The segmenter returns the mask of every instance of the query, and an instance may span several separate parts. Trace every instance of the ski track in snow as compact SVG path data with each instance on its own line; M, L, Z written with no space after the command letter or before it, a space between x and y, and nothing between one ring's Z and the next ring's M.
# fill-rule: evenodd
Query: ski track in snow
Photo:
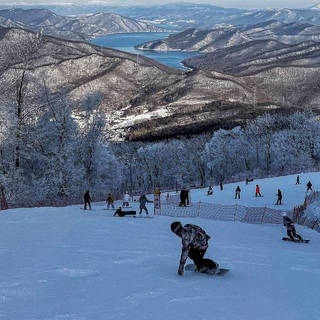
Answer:
M80 205L61 208L45 208L13 209L0 213L0 320L186 320L288 320L320 320L319 292L320 288L320 234L305 227L296 226L298 233L310 240L309 244L293 243L281 241L286 229L281 225L255 225L195 218L154 217L154 219L138 219L113 217L113 210L103 210L105 206L93 204L96 210L85 212L79 209ZM170 223L178 219L183 223L194 223L204 228L211 237L206 255L219 263L221 267L230 268L230 272L222 277L186 272L181 278L177 273L181 250L181 240L170 232ZM282 182L277 178L284 186L291 177L284 177ZM312 184L318 185L313 173ZM137 209L137 204L133 202L132 207ZM260 185L267 186L269 180ZM228 202L228 191L224 200Z

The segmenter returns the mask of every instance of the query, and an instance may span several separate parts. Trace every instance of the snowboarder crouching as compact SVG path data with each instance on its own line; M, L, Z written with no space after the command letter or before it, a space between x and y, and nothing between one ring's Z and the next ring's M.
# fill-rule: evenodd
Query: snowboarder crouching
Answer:
M87 192L84 194L84 210L88 209L87 208L87 204L88 204L90 211L91 209L91 201L92 201L90 196L89 191L85 191Z
M178 275L183 275L184 271L184 266L188 257L194 261L194 263L197 267L197 271L201 272L205 272L209 270L218 270L219 266L217 263L210 259L203 258L204 255L208 247L208 241L210 238L202 228L198 226L190 224L183 226L180 222L176 221L171 224L171 231L181 238L182 238L182 249L178 271Z
M121 207L120 207L115 211L114 216L118 215L119 217L123 217L127 215L136 215L136 211L122 211Z
M286 225L287 230L287 234L290 239L293 240L296 238L299 240L303 240L301 236L300 235L296 233L295 227L293 221L286 215L288 214L284 212L282 215L283 219L283 223L285 227Z

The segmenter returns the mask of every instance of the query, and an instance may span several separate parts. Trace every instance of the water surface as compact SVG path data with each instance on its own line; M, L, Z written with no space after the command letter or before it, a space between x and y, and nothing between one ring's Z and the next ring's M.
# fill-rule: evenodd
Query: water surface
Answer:
M143 55L153 59L161 63L169 66L174 68L183 69L187 69L180 62L185 59L195 55L199 55L199 52L172 52L164 51L158 52L154 51L136 50L134 47L145 42L155 40L164 39L168 37L170 33L164 32L160 33L156 32L143 32L139 33L134 33L114 34L93 39L91 43L101 46L108 47L135 54Z

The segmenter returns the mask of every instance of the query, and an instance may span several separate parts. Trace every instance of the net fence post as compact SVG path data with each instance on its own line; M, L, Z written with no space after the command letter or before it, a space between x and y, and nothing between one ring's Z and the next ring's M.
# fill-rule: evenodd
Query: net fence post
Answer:
M267 208L266 207L265 205L264 210L264 211L261 218L261 224L263 224L264 217L266 213Z

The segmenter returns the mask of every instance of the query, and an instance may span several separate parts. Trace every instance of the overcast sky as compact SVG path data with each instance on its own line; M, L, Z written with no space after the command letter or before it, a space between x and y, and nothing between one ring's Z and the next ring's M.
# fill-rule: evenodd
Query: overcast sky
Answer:
M183 0L183 2L206 3L214 5L223 7L246 8L266 8L270 7L275 8L305 8L310 7L320 2L320 1L306 0L238 0L199 0L197 1ZM107 5L107 4L114 5L133 5L142 4L146 5L159 4L178 2L177 0L104 0L100 1L96 0L26 0L22 1L12 0L0 0L0 5L9 5L30 4L58 4L71 3L82 4L99 3Z

